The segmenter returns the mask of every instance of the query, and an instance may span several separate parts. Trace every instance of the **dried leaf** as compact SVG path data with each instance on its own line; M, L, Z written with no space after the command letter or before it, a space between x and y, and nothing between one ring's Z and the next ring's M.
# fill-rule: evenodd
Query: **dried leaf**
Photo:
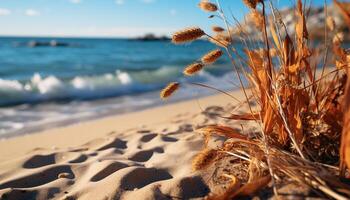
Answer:
M243 186L233 195L232 194L232 198L241 197L251 196L253 195L260 190L264 188L268 185L271 180L271 176L269 175L261 178L259 178L253 182L248 183Z
M294 64L295 62L295 52L294 47L292 41L288 35L286 35L283 45L283 56L284 62L286 66L290 66Z
M272 107L269 103L267 106L266 112L265 110L263 121L264 125L264 133L268 135L272 132L274 125L276 117L274 114L274 112Z
M342 133L340 151L340 164L341 174L345 176L345 164L350 170L350 81L348 80L347 80L344 99L343 101L344 103L343 107L344 111L343 128ZM349 68L348 69L348 75L349 73ZM349 67L349 63L348 62L348 67Z
M345 20L349 28L350 28L350 13L346 10L344 6L342 6L342 4L336 0L333 0L335 5L340 9L341 13Z
M238 131L232 128L225 126L216 125L212 125L196 130L199 132L201 132L205 134L214 134L224 136L229 138L233 138L245 140L249 139L246 137L248 136L243 135Z
M248 62L250 67L253 71L256 71L262 68L263 68L263 59L260 54L256 51L253 51L246 49L244 50L248 58Z
M270 24L270 31L272 35L273 40L275 44L275 45L279 51L281 48L281 46L278 38L277 35L275 28L273 24Z
M225 191L226 192L224 192L220 194L212 194L205 198L207 200L232 200L236 192L240 187L241 184L239 180L235 176L234 178L233 176L232 181Z
M260 118L260 114L258 113L250 114L252 113L245 113L247 114L243 114L237 115L233 114L229 117L228 118L228 119L239 120L259 120Z

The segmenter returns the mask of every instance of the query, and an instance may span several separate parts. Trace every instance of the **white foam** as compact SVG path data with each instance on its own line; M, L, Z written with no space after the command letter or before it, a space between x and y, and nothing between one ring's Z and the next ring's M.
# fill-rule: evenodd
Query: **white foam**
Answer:
M40 93L42 94L46 94L50 95L57 94L57 92L65 90L62 82L54 76L50 76L46 78L41 80L37 85L38 88Z
M89 87L89 85L85 79L81 77L76 77L71 81L71 85L72 84L74 88L79 89L84 89L88 87Z
M117 77L122 84L125 85L132 83L132 79L129 74L125 72L122 72L119 70L116 71Z
M35 73L31 79L31 83L34 85L35 85L39 84L42 80L42 79L39 73Z
M24 90L23 85L19 82L15 80L8 80L0 79L0 90L5 91L10 91L14 92L18 91L22 91Z
M104 77L108 80L112 80L114 78L113 74L106 74Z
M0 93L2 97L0 100L0 105L34 103L38 103L44 101L52 101L65 99L70 100L95 99L116 96L133 94L133 92L147 92L152 90L159 89L159 85L168 82L181 75L178 68L174 67L163 67L156 70L148 70L127 72L118 70L114 73L108 73L100 75L90 76L78 76L71 79L70 80L60 79L52 75L47 77L43 77L38 73L33 74L33 75L29 81L23 83L16 80L8 80L0 79ZM177 80L181 82L198 81L208 83L211 85L220 85L220 88L226 86L232 86L227 84L227 80L232 80L232 75L227 74L221 77L212 76L208 71L202 71L199 75L190 79L182 77Z

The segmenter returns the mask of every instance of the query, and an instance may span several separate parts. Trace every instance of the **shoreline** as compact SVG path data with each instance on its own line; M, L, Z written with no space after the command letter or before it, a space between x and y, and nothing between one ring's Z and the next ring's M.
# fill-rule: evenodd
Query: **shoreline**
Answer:
M239 130L241 124L216 116L230 114L234 110L247 111L245 107L236 106L236 101L223 94L216 94L211 96L174 103L127 114L107 117L59 128L54 128L40 132L7 139L0 140L0 198L19 200L20 199L74 199L87 200L91 199L102 200L107 198L116 199L167 199L170 195L185 199L196 199L207 196L210 191L204 175L192 170L192 160L204 146L204 136L194 131L200 128L214 124L227 124ZM215 148L222 145L224 140L222 137L213 137L210 141L210 147ZM233 91L229 93L244 102L244 95L239 91Z
M133 128L142 128L142 126L148 126L160 124L173 116L175 116L183 111L193 113L201 112L201 109L210 106L216 106L229 103L235 101L222 94L211 95L188 100L188 99L171 102L165 102L162 106L161 104L138 111L134 111L122 114L114 114L98 118L80 122L47 129L30 133L17 135L13 137L4 138L0 138L0 162L9 159L15 155L27 152L31 149L38 148L62 148L76 146L102 135L98 134L107 134L113 132L121 131ZM239 90L229 92L242 100L242 96ZM40 144L37 142L32 143L29 141L40 141L42 138L45 143ZM74 132L79 132L79 134L70 134ZM70 137L69 141L65 140ZM84 135L80 134L84 131ZM15 149L18 147L22 147L19 149ZM201 104L199 108L199 103Z
M122 96L104 98L93 100L76 100L63 103L64 102L59 102L51 101L39 104L23 104L16 106L0 108L0 138L8 138L30 133L42 131L53 126L58 127L64 126L84 121L88 121L107 116L111 116L121 114L138 111L163 105L165 104L159 97L159 90L144 92ZM183 101L198 98L215 94L214 90L208 90L207 88L195 87L186 85L172 98L168 101L171 103ZM212 80L204 83L210 85L221 85L220 89L227 91L236 89L236 87L227 83L226 79L232 75L228 73L223 76L222 82L212 82Z
M203 94L194 95L194 96L189 95L182 97L179 95L173 98L168 101L162 101L159 97L159 91L154 91L143 94L134 96L115 97L93 101L86 101L76 102L80 104L88 103L92 107L96 106L97 108L107 102L109 105L118 104L118 101L127 101L124 99L137 99L141 97L147 97L144 99L152 101L151 103L146 105L142 105L134 107L131 105L118 109L111 110L103 113L95 114L90 114L87 116L77 114L76 116L58 121L47 122L43 122L39 124L28 127L24 127L20 129L16 130L12 130L5 133L0 134L0 140L8 139L25 135L35 134L36 133L41 132L55 128L60 128L73 125L92 121L113 116L122 116L126 114L138 112L154 108L186 101L194 100L200 98L207 97L216 94L212 92L207 92ZM43 104L42 106L46 106L51 104ZM30 107L33 105L24 105ZM151 97L154 96L152 100ZM12 109L13 107L8 108Z

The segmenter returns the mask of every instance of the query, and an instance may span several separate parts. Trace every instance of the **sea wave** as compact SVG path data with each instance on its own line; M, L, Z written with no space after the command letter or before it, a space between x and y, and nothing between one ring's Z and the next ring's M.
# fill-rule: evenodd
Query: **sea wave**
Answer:
M33 104L50 101L56 101L89 100L126 95L133 95L156 90L162 88L168 81L185 81L187 80L182 78L181 69L169 66L165 66L154 70L128 71L122 71L118 70L112 73L108 73L94 76L78 76L68 79L61 78L51 75L43 77L39 73L35 73L29 80L24 81L0 79L0 94L2 98L0 100L0 106L8 106L22 104ZM209 81L216 78L208 72L203 72L198 77L189 79L190 80L203 81Z

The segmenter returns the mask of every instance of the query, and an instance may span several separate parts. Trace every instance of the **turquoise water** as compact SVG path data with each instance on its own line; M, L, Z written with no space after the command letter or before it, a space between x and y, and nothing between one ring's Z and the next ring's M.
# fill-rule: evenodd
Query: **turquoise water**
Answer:
M0 106L4 106L28 103L37 103L57 101L87 100L137 94L160 89L166 82L178 80L182 77L181 71L184 66L190 63L214 47L206 42L197 42L184 46L175 46L166 41L146 42L116 39L63 39L41 38L1 38L0 43L0 96ZM29 47L34 41L43 43L54 41L68 46L59 47L45 46ZM227 70L223 66L207 71L212 76L222 76ZM225 64L225 59L217 64Z
M200 41L187 45L176 46L167 41L156 41L148 42L123 39L95 39L19 38L0 38L0 135L8 135L42 129L48 126L63 124L80 121L105 115L132 111L160 104L158 91L170 81L206 83L224 89L231 89L235 87L230 84L234 79L227 58L223 57L213 66L208 67L197 76L190 78L184 78L182 74L183 67L200 58L203 54L217 47L205 41ZM185 86L174 98L175 100L194 97L209 94L209 91L189 86Z

